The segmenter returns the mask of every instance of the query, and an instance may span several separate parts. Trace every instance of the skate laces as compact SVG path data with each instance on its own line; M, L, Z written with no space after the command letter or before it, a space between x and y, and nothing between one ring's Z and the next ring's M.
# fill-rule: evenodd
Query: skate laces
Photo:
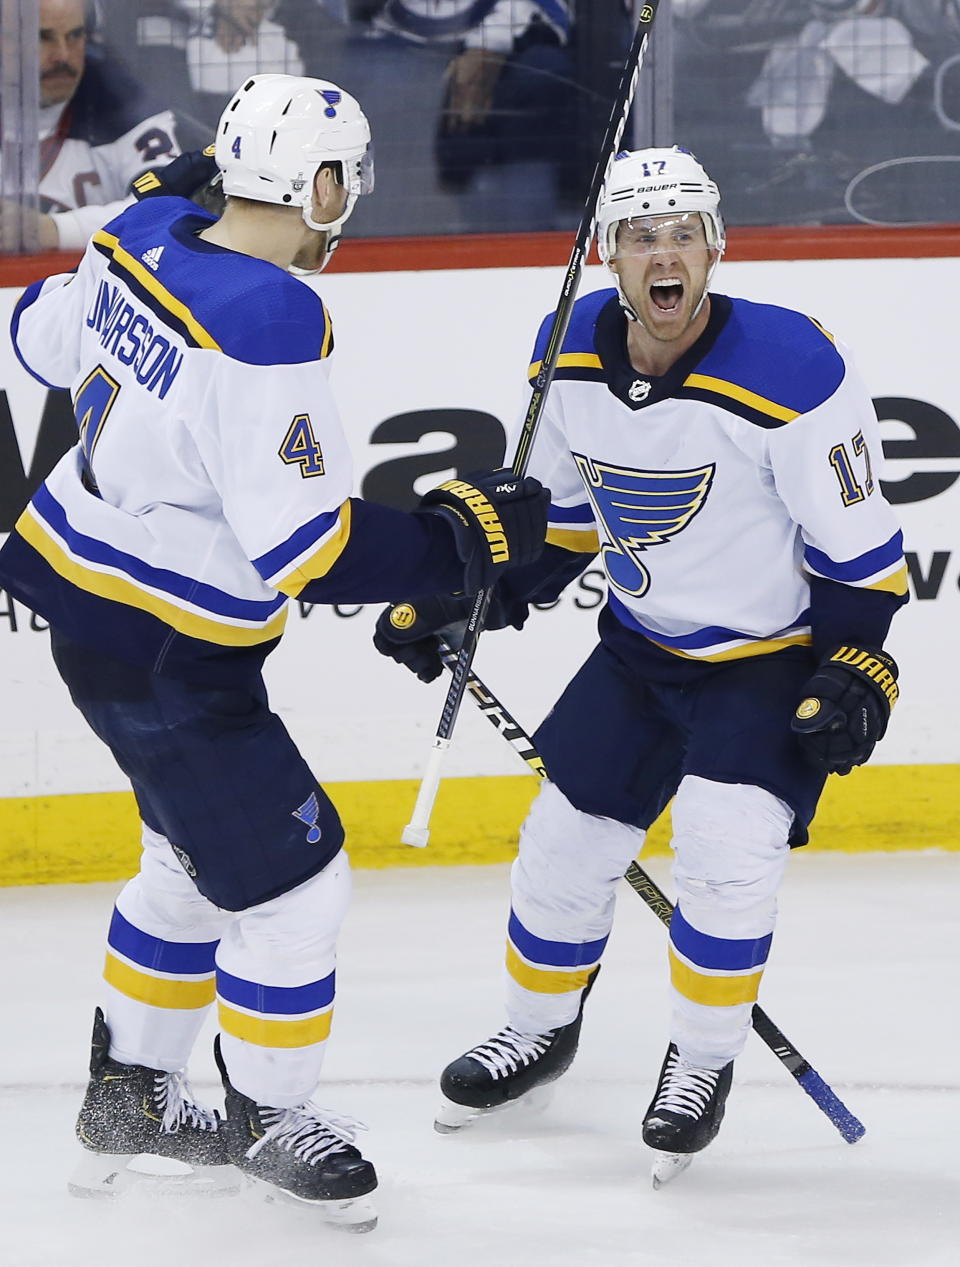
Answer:
M314 1164L354 1143L357 1133L368 1128L365 1124L349 1116L334 1114L307 1103L303 1105L287 1109L259 1106L260 1120L268 1129L247 1151L245 1156L251 1160L269 1141L296 1154L298 1158L310 1164Z
M507 1026L490 1039L467 1052L467 1057L476 1060L496 1079L513 1073L539 1059L548 1048L554 1036L554 1031L536 1034L525 1034Z
M157 1071L154 1082L154 1099L158 1108L162 1110L161 1132L174 1135L183 1126L204 1131L216 1131L219 1126L219 1118L216 1112L201 1105L195 1099L183 1072L170 1073Z
M651 1112L668 1111L696 1118L701 1117L715 1089L722 1070L713 1070L691 1066L682 1061L677 1052L672 1051L669 1055Z

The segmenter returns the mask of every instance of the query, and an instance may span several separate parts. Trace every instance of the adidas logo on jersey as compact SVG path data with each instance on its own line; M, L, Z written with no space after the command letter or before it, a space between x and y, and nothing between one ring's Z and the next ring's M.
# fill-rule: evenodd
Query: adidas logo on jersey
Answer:
M159 266L160 260L164 251L164 246L160 245L149 249L142 254L140 258L152 271L156 272Z

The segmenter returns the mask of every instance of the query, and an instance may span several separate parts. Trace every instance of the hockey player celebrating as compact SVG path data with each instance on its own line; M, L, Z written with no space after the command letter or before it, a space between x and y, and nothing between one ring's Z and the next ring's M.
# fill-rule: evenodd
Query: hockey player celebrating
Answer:
M873 405L844 348L814 320L793 311L708 292L725 244L717 188L690 153L677 147L620 154L598 207L598 246L615 286L577 300L529 466L552 490L548 544L540 561L500 581L491 606L491 627L522 626L529 601L551 602L599 549L609 596L599 618L599 643L535 735L549 776L521 829L507 944L507 1026L445 1068L439 1129L454 1129L560 1076L575 1058L583 1008L610 933L617 881L642 847L646 831L673 797L673 876L678 897L668 940L672 1009L668 1049L643 1126L643 1139L656 1151L655 1181L668 1178L715 1138L771 945L778 889L790 847L803 844L828 772L846 773L869 758L897 697L897 666L881 648L893 614L907 594L901 533L875 479L881 450ZM397 620L387 610L378 621L375 644L427 680L442 671L434 632L463 615L464 603L429 600ZM549 319L540 330L529 374L536 377L549 335Z
M102 1009L95 1014L90 1081L76 1128L89 1160L73 1183L78 1192L111 1192L130 1180L129 1159L150 1152L188 1163L198 1184L240 1171L357 1229L373 1226L374 1169L353 1144L356 1125L313 1104L335 994L335 945L351 884L339 815L267 703L260 666L281 635L290 596L323 603L387 601L401 593L469 593L514 564L530 564L543 549L548 495L535 479L515 480L503 471L432 490L412 514L353 499L351 461L327 380L334 335L319 295L287 271L295 259L328 257L357 198L373 188L369 127L355 99L330 82L269 74L248 79L229 103L217 129L216 154L228 203L219 221L182 198L157 197L138 203L94 235L76 272L32 284L17 305L12 326L17 353L36 378L72 390L81 439L40 488L0 553L0 584L51 623L53 657L75 703L131 780L143 820L142 868L117 899L108 938ZM226 1093L226 1120L194 1101L182 1073L213 998L220 1004L216 1054Z

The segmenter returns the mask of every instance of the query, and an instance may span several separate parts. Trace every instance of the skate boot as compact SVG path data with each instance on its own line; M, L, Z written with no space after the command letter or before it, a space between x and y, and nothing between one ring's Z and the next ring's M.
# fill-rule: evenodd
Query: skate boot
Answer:
M449 1064L442 1073L440 1084L444 1099L434 1124L438 1133L451 1133L490 1113L505 1109L522 1099L528 1104L535 1101L531 1093L559 1078L572 1064L577 1051L585 1001L599 972L599 966L592 974L582 994L577 1017L570 1024L540 1033L522 1033L509 1026Z
M138 1065L126 1065L109 1058L110 1033L100 1008L95 1009L89 1082L76 1125L77 1136L87 1153L68 1184L69 1191L76 1196L113 1196L136 1183L149 1183L154 1190L224 1194L240 1191L240 1178L229 1164L219 1114L196 1103L182 1073L170 1073ZM153 1164L153 1159L165 1159L168 1164Z
M218 1037L215 1041L215 1055L225 1090L226 1118L222 1127L231 1161L244 1175L267 1187L270 1197L317 1205L325 1221L353 1232L366 1232L376 1227L377 1217L370 1195L378 1187L375 1169L352 1144L357 1130L365 1128L354 1119L333 1115L308 1101L294 1108L278 1108L259 1104L236 1089L229 1081Z
M658 1153L653 1163L652 1182L657 1189L687 1168L692 1160L692 1155L706 1147L717 1135L724 1115L725 1105L732 1081L733 1061L718 1070L691 1066L681 1059L676 1046L672 1042L668 1047L655 1094L643 1121L643 1141Z

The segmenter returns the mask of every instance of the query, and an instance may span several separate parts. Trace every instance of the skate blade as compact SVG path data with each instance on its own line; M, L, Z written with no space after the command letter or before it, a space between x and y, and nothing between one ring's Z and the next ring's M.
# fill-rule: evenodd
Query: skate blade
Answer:
M138 1187L154 1196L190 1196L205 1197L234 1196L242 1190L243 1182L238 1171L231 1165L190 1167L176 1161L145 1154L135 1155L102 1154L87 1152L77 1165L67 1184L68 1192L77 1198L115 1199Z
M357 1234L369 1232L377 1227L378 1217L371 1195L365 1195L343 1200L316 1200L304 1198L256 1178L253 1183L261 1190L264 1200L268 1203L293 1205L300 1208L309 1207L315 1209L323 1222L344 1231Z
M692 1164L693 1154L668 1153L657 1153L652 1164L651 1175L652 1186L654 1190L658 1190L681 1174Z
M458 1104L444 1096L434 1122L435 1131L442 1134L455 1133L483 1118L499 1117L505 1114L511 1117L534 1115L544 1111L552 1101L554 1088L551 1084L535 1088L520 1098L501 1105L480 1108Z

